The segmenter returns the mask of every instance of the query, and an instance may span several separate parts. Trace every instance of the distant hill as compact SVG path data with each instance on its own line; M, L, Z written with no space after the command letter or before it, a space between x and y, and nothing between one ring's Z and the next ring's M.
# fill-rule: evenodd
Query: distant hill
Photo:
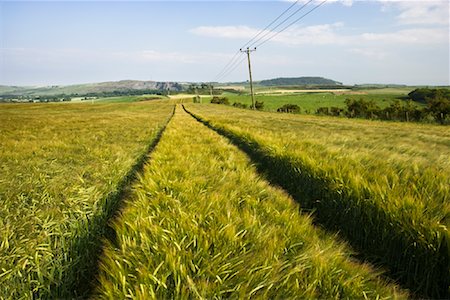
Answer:
M133 80L121 80L123 81L108 82L94 83L73 85L61 86L29 87L9 86L0 86L0 96L5 95L29 96L54 95L82 95L121 92L140 91L165 91L169 90L174 91L181 91L182 87L179 83L173 82L140 81Z
M321 85L330 86L337 85L341 85L343 83L321 77L295 77L293 78L278 78L266 80L259 81L258 84L264 86L305 86L316 85L314 86Z

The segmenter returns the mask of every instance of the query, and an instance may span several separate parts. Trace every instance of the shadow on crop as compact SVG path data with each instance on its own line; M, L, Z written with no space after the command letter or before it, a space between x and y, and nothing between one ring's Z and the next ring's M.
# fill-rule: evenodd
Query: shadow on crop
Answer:
M420 298L424 297L445 299L449 298L449 242L445 234L441 236L434 236L430 239L431 243L417 242L417 236L421 233L413 232L405 232L404 227L385 210L369 201L374 196L367 190L363 191L356 195L350 188L338 184L300 161L286 155L270 153L250 137L235 134L219 126L215 126L198 116L190 112L183 106L184 110L198 121L225 137L249 156L260 174L272 183L280 187L290 194L301 206L303 210L312 211L314 223L332 232L338 232L358 253L357 258L387 270L386 276L410 290Z
M112 244L116 244L116 233L110 225L111 221L115 218L123 207L124 200L131 191L131 183L136 180L138 173L142 172L144 165L147 160L149 155L155 148L159 142L168 124L172 118L175 112L175 106L172 113L142 155L140 156L132 167L119 183L114 191L104 197L102 210L97 215L78 226L79 230L66 255L67 256L62 278L58 283L54 284L47 290L36 293L33 298L54 299L85 299L91 297L94 290L99 270L99 261L102 254L105 239L110 241Z

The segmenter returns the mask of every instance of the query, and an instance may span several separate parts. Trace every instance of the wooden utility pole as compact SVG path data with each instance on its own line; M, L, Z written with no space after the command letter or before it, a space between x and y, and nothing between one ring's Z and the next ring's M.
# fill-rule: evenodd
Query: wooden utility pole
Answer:
M249 74L250 84L251 96L252 100L252 104L251 108L254 110L256 109L255 102L254 94L253 89L253 85L251 69L250 52L256 51L256 47L252 49L251 50L248 46L247 49L244 50L240 49L241 52L245 52L247 54L248 62Z

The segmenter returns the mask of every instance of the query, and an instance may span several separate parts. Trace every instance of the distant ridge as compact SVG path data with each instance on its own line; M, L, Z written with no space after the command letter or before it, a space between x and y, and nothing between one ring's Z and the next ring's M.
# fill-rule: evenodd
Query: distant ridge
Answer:
M278 78L266 80L259 81L259 85L266 86L292 86L296 85L296 86L300 85L304 86L305 85L324 85L329 86L338 85L342 85L342 83L337 81L321 77L292 77L290 78Z
M94 94L119 92L140 91L165 91L169 90L174 91L178 91L182 90L182 86L178 83L174 82L140 81L136 80L122 80L120 81L114 81L94 83L71 85L59 85L40 87L32 87L6 86L0 85L0 95L26 95L30 96L51 95L79 95Z

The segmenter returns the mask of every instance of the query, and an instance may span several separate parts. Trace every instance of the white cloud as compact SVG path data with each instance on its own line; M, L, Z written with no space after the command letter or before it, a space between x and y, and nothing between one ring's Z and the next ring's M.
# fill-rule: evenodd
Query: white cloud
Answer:
M408 0L377 0L383 4L382 10L387 11L393 9L399 11L397 18L397 21L401 24L409 25L412 24L422 24L449 25L449 14L450 5L448 0L418 0L414 1Z
M351 52L351 53L359 55L372 60L384 60L388 55L389 54L384 51L379 49L369 48L353 48L348 51Z
M226 53L196 52L197 53L161 51L153 50L129 51L105 51L97 49L93 50L65 48L55 49L31 48L0 48L0 54L10 61L29 63L63 63L69 61L82 61L86 62L99 61L127 62L134 63L182 64L194 64L219 60L230 59L230 54Z
M246 26L200 26L189 30L189 32L200 36L215 37L225 38L240 39L249 39L256 35L260 30Z
M395 44L436 44L448 42L448 31L441 28L418 28L414 29L410 29L402 30L394 32L386 33L362 33L361 38L365 41L382 43Z
M273 41L291 45L312 44L327 44L340 43L340 38L342 38L335 33L335 29L343 26L342 22L341 23L326 24L303 27L296 25L281 33L276 35L276 32L269 31L265 31L255 40L257 44L273 36ZM191 33L201 36L219 38L238 39L251 39L259 33L260 29L248 27L249 26L202 26L190 30Z
M341 23L335 23L333 24L325 24L302 27L298 25L292 27L288 30L280 34L274 38L274 41L282 42L282 43L294 45L321 45L334 44L336 45L345 43L348 41L349 37L341 35L335 31L344 25Z
M148 62L167 62L186 63L190 64L198 62L198 58L196 55L192 55L178 52L163 52L152 50L143 50L145 51L140 51L136 53L127 53L134 56L138 59Z
M352 6L354 2L353 0L328 0L325 4L339 3L345 6ZM311 3L313 4L319 4L324 1L322 0L316 0ZM303 0L299 1L299 3L304 4L309 2L309 0ZM282 1L289 2L295 2L298 0L284 0Z
M351 46L356 43L366 43L389 44L393 45L404 44L408 45L415 44L437 44L448 43L448 31L444 28L418 28L399 30L391 32L377 33L369 32L351 35L341 33L340 29L344 27L344 23L338 22L339 23L315 25L303 27L299 25L293 26L287 30L277 35L273 32L267 31L261 36L273 37L272 41L288 45L346 45ZM252 28L245 26L203 26L190 30L190 32L201 36L218 38L237 39L244 39L248 40L255 36L260 30L256 28Z
M353 5L353 0L328 0L327 3L339 3L345 6L349 7Z

